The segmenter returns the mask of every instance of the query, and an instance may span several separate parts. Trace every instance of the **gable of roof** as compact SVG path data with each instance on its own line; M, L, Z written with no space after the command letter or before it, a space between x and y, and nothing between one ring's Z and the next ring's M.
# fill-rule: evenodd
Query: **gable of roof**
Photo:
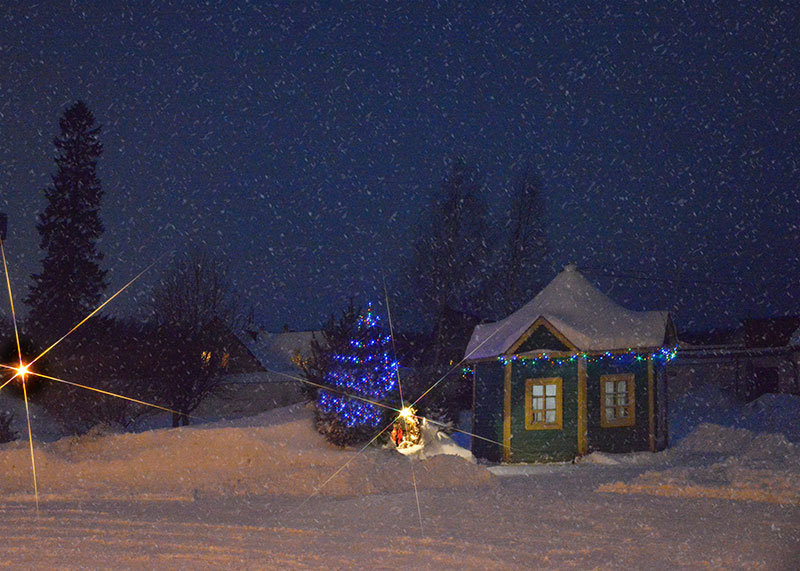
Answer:
M295 367L292 361L293 357L298 353L302 356L308 356L310 345L314 332L310 331L271 333L261 330L255 332L245 331L236 334L238 339L266 370L282 372L294 371Z
M501 321L476 326L465 353L466 360L473 360L496 357L505 353L520 339L539 318L544 318L580 351L605 351L619 349L659 347L663 345L669 324L669 313L665 311L631 311L617 304L591 284L573 265L569 265L561 272L530 302Z

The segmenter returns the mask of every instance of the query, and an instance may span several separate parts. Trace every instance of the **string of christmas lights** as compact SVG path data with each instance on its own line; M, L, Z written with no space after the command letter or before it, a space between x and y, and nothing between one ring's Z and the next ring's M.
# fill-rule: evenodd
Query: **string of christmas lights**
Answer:
M621 353L606 352L597 354L592 354L581 352L566 356L562 355L552 356L546 353L539 354L534 356L516 355L502 355L497 358L504 365L514 361L536 362L541 361L546 361L560 366L573 363L579 359L584 359L588 362L597 362L601 361L625 363L636 361L644 361L651 359L665 363L674 359L677 352L677 347L671 348L661 348L652 353L642 353L630 348Z

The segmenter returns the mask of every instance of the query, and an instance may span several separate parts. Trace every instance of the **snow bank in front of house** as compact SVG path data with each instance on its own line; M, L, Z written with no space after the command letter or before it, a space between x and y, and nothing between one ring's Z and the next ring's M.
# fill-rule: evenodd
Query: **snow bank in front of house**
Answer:
M617 482L601 485L597 492L633 493L679 497L701 497L800 505L800 447L792 443L782 434L756 433L752 431L703 423L674 448L660 454L664 468L646 471L631 482Z
M698 386L670 403L669 409L670 419L670 440L674 446L703 423L707 423L748 430L757 433L781 433L790 441L800 444L800 396L787 394L765 394L752 402L745 404L735 398L733 394L709 383Z
M316 493L329 496L344 496L399 492L413 489L408 459L396 453L369 447L361 453L354 449L338 449L331 446L314 430L310 411L300 405L236 422L152 431L135 434L104 434L97 432L36 445L36 466L40 494L57 496L105 498L143 497L182 497L248 495L282 495L309 496ZM493 478L486 469L452 455L442 455L423 461L415 472L418 488L447 488L488 485ZM0 490L1 495L29 494L31 490L31 468L27 442L18 441L0 446L0 464L4 469Z
M788 394L765 394L754 401L742 406L741 414L734 426L754 431L768 433L780 433L785 435L787 439L800 445L800 396Z

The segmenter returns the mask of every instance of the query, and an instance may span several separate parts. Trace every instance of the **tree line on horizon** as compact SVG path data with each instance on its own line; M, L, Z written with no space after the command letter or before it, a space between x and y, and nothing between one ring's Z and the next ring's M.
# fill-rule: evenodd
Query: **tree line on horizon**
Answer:
M149 403L174 411L172 425L188 424L189 416L207 394L217 388L221 363L217 353L201 358L210 343L210 326L215 319L234 324L239 310L225 266L201 250L174 257L147 298L147 317L143 322L98 314L73 330L104 301L108 283L97 243L105 230L99 214L104 190L97 175L97 162L102 154L101 131L88 107L80 100L66 109L59 121L59 134L54 138L56 172L44 192L46 204L38 217L37 229L43 254L40 271L32 275L33 285L24 301L30 310L21 328L21 348L24 361L29 361L56 343L33 368L51 379L28 375L26 385L31 400L43 406L68 431L81 434L99 422L129 430L144 416L156 409L82 388L78 384ZM6 339L0 358L5 363L16 364L19 358L15 339ZM7 389L20 394L22 387L14 382Z
M407 381L410 388L428 386L432 380L446 374L461 358L471 329L480 319L502 317L529 299L541 283L541 261L547 250L543 223L544 207L541 180L533 168L525 169L511 185L510 198L498 221L490 221L485 186L476 168L460 157L451 163L431 202L427 219L418 227L414 244L415 297L420 312L429 317L423 331L399 332L404 358L415 372ZM231 328L241 326L243 307L237 300L226 266L200 250L176 256L148 297L148 317L144 322L100 316L94 317L52 350L37 368L40 372L187 413L173 416L174 425L188 423L188 416L205 396L217 388L223 364L200 358L215 343L213 322L218 321ZM104 150L93 114L81 100L66 109L59 121L59 134L54 138L56 172L44 193L47 202L36 223L43 255L40 271L32 276L33 286L24 301L30 309L22 331L26 353L34 354L56 341L100 305L109 284L97 243L105 230L100 215L103 192L96 165ZM113 399L66 384L48 381L31 384L33 395L65 428L81 433L100 421L130 429L148 409L129 401ZM467 398L462 383L452 383L431 406L449 407L451 417ZM4 348L3 362L14 362L16 345ZM333 332L337 324L332 317L321 329ZM338 321L339 330L347 326L347 309Z

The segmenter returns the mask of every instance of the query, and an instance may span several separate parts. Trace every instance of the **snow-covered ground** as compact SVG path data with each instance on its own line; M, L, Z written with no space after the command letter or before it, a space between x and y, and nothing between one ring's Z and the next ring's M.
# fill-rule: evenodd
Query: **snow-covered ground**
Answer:
M31 489L29 453L25 441L0 446L0 489L1 561L10 567L173 568L384 568L406 566L429 568L654 568L699 567L792 569L800 565L800 460L797 447L784 437L704 424L671 449L660 454L591 455L580 463L491 469L450 454L412 460L387 449L341 450L328 446L312 428L309 410L295 406L232 422L131 434L94 433L35 446L41 505L37 514Z
M396 476L408 472L409 460L397 453L370 447L364 450L339 450L327 444L313 428L311 413L305 406L297 405L243 420L175 429L163 429L137 433L107 434L97 431L38 445L35 455L40 494L44 498L166 498L229 497L255 495L345 496L400 492L412 488L408 478ZM417 479L419 488L473 487L490 483L492 477L486 469L452 456L442 455L420 463ZM0 450L0 465L4 466L4 476L0 484L0 494L13 498L31 493L31 465L27 440L18 440Z

